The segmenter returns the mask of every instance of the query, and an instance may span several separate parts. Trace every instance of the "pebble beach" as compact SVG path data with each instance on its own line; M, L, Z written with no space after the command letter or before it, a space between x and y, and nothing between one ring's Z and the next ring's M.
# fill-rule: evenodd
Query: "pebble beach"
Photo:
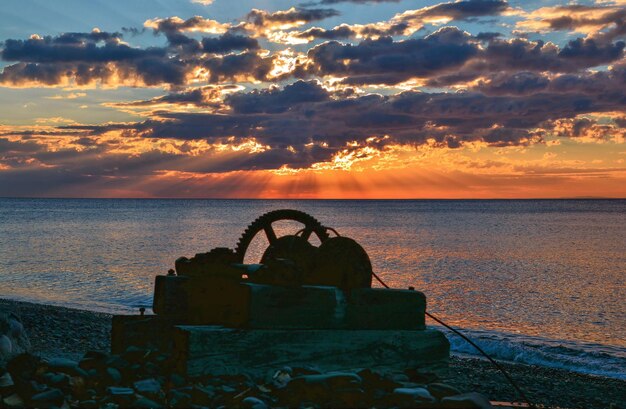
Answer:
M111 315L100 313L32 303L0 299L0 311L10 311L19 315L30 339L33 354L46 359L60 358L78 360L88 351L108 352L110 348ZM626 381L587 375L561 370L535 366L502 362L501 363L525 392L530 400L535 404L551 408L578 408L583 409L622 408L626 407ZM521 400L501 373L485 360L469 357L453 356L450 361L449 370L443 381L463 392L478 392L486 396L493 402L512 402Z

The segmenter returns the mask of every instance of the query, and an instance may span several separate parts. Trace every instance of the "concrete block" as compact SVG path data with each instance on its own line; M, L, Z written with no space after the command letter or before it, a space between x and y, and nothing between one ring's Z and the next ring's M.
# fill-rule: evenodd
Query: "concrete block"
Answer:
M435 372L446 367L449 354L449 342L441 332L434 329L416 331L402 330L302 330L236 329L217 326L177 326L174 332L174 345L173 354L181 372L193 377L210 374L221 375L247 373L253 376L261 376L268 371L285 365L296 366L314 366L323 371L343 371L364 368L399 369L416 367Z
M389 329L400 330L421 329L425 328L426 296L419 291L407 290L363 288L353 290L346 296L347 302L346 307L345 324L347 328L362 329Z

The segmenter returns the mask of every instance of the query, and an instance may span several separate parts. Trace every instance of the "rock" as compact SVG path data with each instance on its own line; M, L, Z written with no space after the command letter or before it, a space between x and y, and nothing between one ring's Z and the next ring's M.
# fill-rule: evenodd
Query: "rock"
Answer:
M115 397L122 396L134 396L135 392L132 388L111 386L106 389L108 395Z
M436 399L440 400L445 397L463 394L460 390L449 385L442 383L432 383L427 385L428 390Z
M324 374L305 375L293 378L286 387L282 389L278 395L282 405L289 406L299 406L301 402L312 402L324 406L329 406L334 394L339 391L348 393L361 387L362 380L356 373L340 372L331 372Z
M48 390L32 396L30 400L34 407L38 407L38 408L55 406L60 407L63 403L65 399L63 392L58 389L54 388L49 390Z
M134 402L133 407L138 408L146 409L157 408L163 408L163 405L144 397L138 399Z
M438 380L438 376L435 374L427 372L422 372L417 369L413 368L409 368L404 371L404 374L409 378L408 381L415 382L421 384L427 384L435 382Z
M126 360L121 357L117 355L111 355L105 360L105 364L106 366L115 368L121 371L129 367L130 365Z
M30 350L30 343L20 319L15 313L0 312L0 362L5 362L9 360L13 357L19 354L26 353Z
M46 360L45 365L51 370L49 371L64 373L73 376L80 376L86 378L90 375L86 371L78 366L78 362L72 360L61 358L52 358L54 359Z
M149 355L150 351L134 346L129 346L126 350L122 355L123 359L124 359L130 363L140 363L144 362L148 355Z
M488 399L483 395L475 392L471 392L453 396L445 397L441 400L441 408L467 409L492 409L493 407L490 403Z
M259 409L267 409L268 407L265 403L265 402L258 398L251 396L250 397L246 397L241 403L242 408Z
M140 394L152 398L161 397L163 394L161 388L161 384L154 379L147 379L134 382L134 389Z
M368 407L367 402L366 395L363 389L359 388L351 388L347 389L342 389L333 391L330 402L329 401L329 406L334 407L347 408L351 408Z
M81 377L70 377L70 386L71 392L74 398L84 399L89 398L95 396L95 393L90 395L89 390L86 390L86 386L85 379Z
M37 357L33 355L27 353L23 353L16 356L11 359L7 364L7 370L12 376L15 382L18 378L27 379L31 379L39 367L41 360Z
M4 390L5 390L15 385L14 384L14 383L10 373L6 372L1 376L0 377L0 393Z
M393 391L393 395L398 398L398 402L410 402L414 403L429 402L435 402L436 400L430 393L427 389L419 387L415 388L398 388Z
M78 406L81 408L88 409L94 409L98 408L98 404L97 401L93 400L83 400L85 401L80 401Z
M409 377L405 374L393 374L391 377L392 380L399 383L403 383L408 382L410 381Z
M396 382L390 378L384 376L378 372L373 371L370 369L364 369L356 373L361 377L364 387L369 390L375 389L379 389L386 390L390 392L395 389L404 386L400 383Z
M181 392L180 391L172 390L170 393L169 406L176 408L187 408L191 406L191 402L192 398L190 394Z
M79 367L88 372L92 370L98 370L103 371L106 367L106 358L102 359L85 357L78 363Z
M216 389L211 386L194 386L191 393L192 400L194 404L202 406L211 406L214 399L216 395Z
M3 399L2 400L3 406L7 407L8 408L21 408L25 407L24 401L22 399L18 394L13 394Z
M12 355L13 349L12 342L10 338L6 335L0 335L0 358L4 358L7 359Z
M13 314L10 314L8 319L9 325L9 331L8 333L9 337L13 338L14 339L18 339L23 336L24 332L24 328L23 325L17 316Z
M68 374L47 372L43 376L43 378L48 385L64 390L69 389L71 381L71 379Z
M282 369L277 371L276 371L271 378L271 381L272 385L278 388L282 388L286 386L291 380L292 379L291 372L292 371L286 371Z
M323 384L332 389L341 388L347 388L359 385L362 383L361 377L354 373L332 372L324 374L306 375L293 379L302 379L307 384Z
M173 373L170 377L170 381L173 386L177 388L185 385L185 379L183 376Z
M109 367L107 368L106 369L106 373L105 378L108 382L109 384L114 385L119 385L122 380L122 376L121 372L117 369L115 368Z

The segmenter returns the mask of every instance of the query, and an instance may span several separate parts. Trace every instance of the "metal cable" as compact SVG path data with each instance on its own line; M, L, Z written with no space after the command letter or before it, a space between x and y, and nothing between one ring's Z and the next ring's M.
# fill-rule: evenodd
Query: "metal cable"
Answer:
M507 380L513 387L524 401L528 404L531 409L536 409L537 407L532 403L506 370L497 362L492 358L480 347L458 330L452 327L430 313L425 311L425 314L429 317L465 340L477 350L486 358L503 374ZM372 272L373 276L377 279L378 282L386 288L390 288L378 275Z

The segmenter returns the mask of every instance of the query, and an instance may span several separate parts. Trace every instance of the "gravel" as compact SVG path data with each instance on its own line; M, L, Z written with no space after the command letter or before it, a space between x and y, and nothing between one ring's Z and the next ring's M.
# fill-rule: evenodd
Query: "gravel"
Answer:
M111 315L107 314L10 300L0 299L0 311L11 311L17 313L23 322L31 342L33 352L45 358L67 358L79 360L86 351L109 351L110 343ZM528 365L501 362L502 366L507 370L533 403L550 407L590 409L626 408L626 381L576 373L564 370ZM468 357L453 356L450 361L449 371L442 381L464 392L478 392L488 396L491 401L521 401L519 396L501 373L485 360Z

